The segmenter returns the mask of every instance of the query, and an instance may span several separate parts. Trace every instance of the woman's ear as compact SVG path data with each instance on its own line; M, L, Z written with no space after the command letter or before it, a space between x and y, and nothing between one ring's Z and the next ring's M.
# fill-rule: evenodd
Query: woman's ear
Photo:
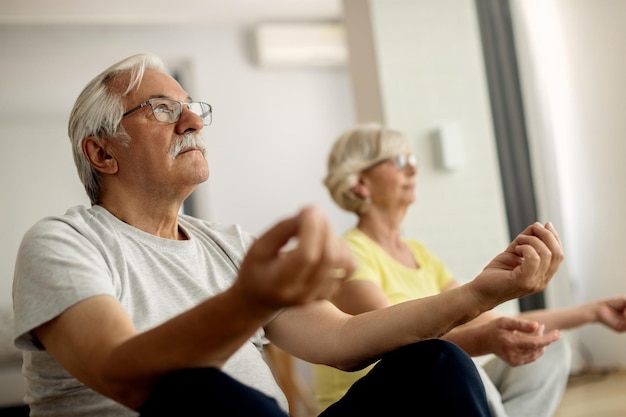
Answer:
M94 168L101 173L110 174L117 172L118 168L117 161L106 145L108 145L107 141L97 138L93 136L89 136L84 139L82 143L82 150L87 159Z
M369 197L369 190L365 184L360 180L359 181L356 185L352 187L352 191L357 195L360 197L365 199Z

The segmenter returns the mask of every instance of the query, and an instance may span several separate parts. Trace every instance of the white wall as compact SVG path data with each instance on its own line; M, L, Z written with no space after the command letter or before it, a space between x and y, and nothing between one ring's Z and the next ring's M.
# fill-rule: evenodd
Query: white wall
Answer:
M446 260L461 281L472 279L509 242L496 151L477 19L473 0L441 0L434 2L427 0L411 0L395 1L392 6L383 0L372 1L386 117L390 125L399 126L413 134L420 165L418 180L417 202L407 217L407 234L423 239ZM465 163L459 170L450 172L439 169L433 134L437 127L446 123L456 125L460 133Z
M66 131L67 118L76 96L91 78L111 64L131 54L146 51L154 52L176 65L188 63L191 70L190 93L197 99L209 102L214 106L214 124L205 130L211 174L210 181L198 188L196 201L202 217L222 222L236 222L255 233L261 232L278 218L292 213L304 204L314 203L323 207L338 230L346 228L349 218L335 207L321 184L327 152L336 136L354 122L348 74L346 68L273 70L257 68L253 63L248 28L207 28L196 24L192 26L0 26L0 134L4 147L0 155L0 185L3 231L0 242L0 307L11 307L11 287L15 255L22 235L33 222L47 215L58 214L74 204L87 204L88 200L76 175Z
M534 164L543 212L549 214L559 225L566 253L563 269L567 281L549 295L554 306L568 305L626 293L626 268L623 264L623 240L626 224L623 214L626 210L626 165L621 161L626 152L624 108L626 110L626 57L622 52L626 46L626 2L619 0L514 0L512 4L519 44L520 65L533 150ZM626 338L598 325L591 325L573 332L581 357L581 367L626 367Z

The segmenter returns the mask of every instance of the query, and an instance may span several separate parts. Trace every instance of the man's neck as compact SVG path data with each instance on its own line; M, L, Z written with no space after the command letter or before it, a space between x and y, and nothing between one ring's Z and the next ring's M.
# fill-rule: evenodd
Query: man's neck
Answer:
M99 203L99 204L117 218L122 221L147 233L167 239L179 240L183 240L187 239L186 235L180 230L178 223L178 216L181 205L169 204L152 204L142 203L136 200L129 202L127 201L122 204L110 200Z

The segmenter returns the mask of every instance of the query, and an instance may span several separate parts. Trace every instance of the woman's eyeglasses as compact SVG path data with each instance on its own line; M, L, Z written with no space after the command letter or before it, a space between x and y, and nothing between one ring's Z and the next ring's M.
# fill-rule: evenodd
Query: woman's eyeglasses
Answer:
M417 160L414 154L397 154L395 156L378 161L364 169L363 171L367 171L372 169L384 163L389 162L393 163L396 168L400 170L404 170L407 166L411 166L413 168L417 168Z

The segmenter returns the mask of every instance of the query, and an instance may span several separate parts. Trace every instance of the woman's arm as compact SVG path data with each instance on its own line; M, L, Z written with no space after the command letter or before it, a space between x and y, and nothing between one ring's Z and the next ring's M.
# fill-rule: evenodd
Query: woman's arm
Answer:
M554 329L570 329L593 323L599 323L617 332L622 332L626 331L626 297L621 296L593 301L575 306L558 309L536 310L521 313L519 317L528 320L538 321L545 324L547 330Z

